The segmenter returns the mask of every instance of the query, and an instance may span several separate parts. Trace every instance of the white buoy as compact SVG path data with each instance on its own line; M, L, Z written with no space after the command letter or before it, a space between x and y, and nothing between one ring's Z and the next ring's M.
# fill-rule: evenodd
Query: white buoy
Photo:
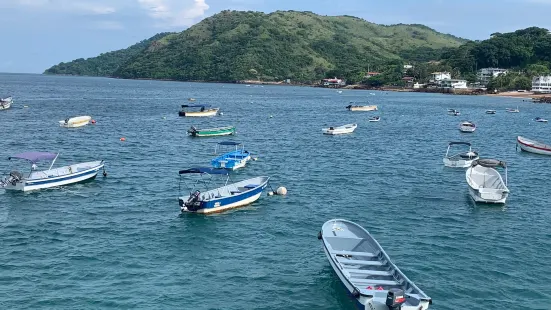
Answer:
M225 114L222 112L219 113L221 116Z
M257 161L258 159L258 157L253 157L253 159L252 157L253 161Z
M271 190L269 193L268 191L268 196L273 196L274 194L273 190L272 192Z
M283 195L283 196L287 194L287 189L284 187L278 187L276 191L277 195Z
M269 118L273 118L273 115L270 115Z

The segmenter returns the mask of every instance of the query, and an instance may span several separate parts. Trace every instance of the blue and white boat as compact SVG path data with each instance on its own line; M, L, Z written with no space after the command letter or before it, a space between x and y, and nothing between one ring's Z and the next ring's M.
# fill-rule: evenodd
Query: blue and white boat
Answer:
M7 190L20 191L28 191L48 188L77 183L94 179L98 173L104 166L103 161L95 161L70 165L53 169L52 168L59 154L46 152L26 152L9 157L10 160L15 159L22 159L31 163L31 167L30 171L26 176L21 172L17 171L13 171L2 181L0 181L0 186ZM37 170L37 162L51 161L49 168L41 171Z
M266 175L241 181L236 183L228 184L229 178L229 173L227 170L208 168L192 168L179 171L181 180L182 175L197 174L204 178L215 174L228 176L224 186L213 189L207 189L204 193L197 189L199 181L195 184L194 189L188 196L179 197L179 204L182 212L189 212L206 214L213 213L217 213L247 205L253 203L259 199L263 191L267 186L269 179Z
M216 144L215 150L215 154L218 154L219 148L227 146L231 146L235 147L235 150L230 152L224 153L215 158L211 162L212 166L217 169L222 169L235 170L240 168L245 167L246 163L251 159L251 153L245 150L243 144L239 142L231 141L224 141Z

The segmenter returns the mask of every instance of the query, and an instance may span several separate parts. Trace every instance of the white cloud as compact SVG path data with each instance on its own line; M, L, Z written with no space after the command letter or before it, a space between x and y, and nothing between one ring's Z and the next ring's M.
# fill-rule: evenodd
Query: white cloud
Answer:
M144 9L148 11L149 16L159 21L159 26L164 27L187 27L193 25L199 19L204 16L209 7L205 0L137 0L142 7Z

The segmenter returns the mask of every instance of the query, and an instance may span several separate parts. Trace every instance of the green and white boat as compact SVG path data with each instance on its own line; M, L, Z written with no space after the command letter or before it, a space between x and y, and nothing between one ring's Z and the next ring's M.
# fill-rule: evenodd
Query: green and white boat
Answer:
M192 126L188 131L187 131L189 135L196 137L202 137L221 136L234 135L236 131L234 126L219 127L215 128L198 129Z

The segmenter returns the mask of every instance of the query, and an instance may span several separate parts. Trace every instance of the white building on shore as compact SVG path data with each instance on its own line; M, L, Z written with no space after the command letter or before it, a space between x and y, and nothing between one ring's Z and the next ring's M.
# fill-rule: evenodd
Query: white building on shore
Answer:
M431 82L437 82L443 80L447 80L451 79L451 73L449 72L433 72L431 75Z
M461 89L466 89L468 88L467 84L467 80L455 79L445 79L438 81L437 85L441 88Z
M551 93L551 76L538 76L533 78L532 83L532 92L537 93Z
M491 78L495 78L499 76L500 75L505 74L509 71L507 69L495 68L482 68L484 69L480 69L477 73L477 79L481 84L486 85L489 81Z

